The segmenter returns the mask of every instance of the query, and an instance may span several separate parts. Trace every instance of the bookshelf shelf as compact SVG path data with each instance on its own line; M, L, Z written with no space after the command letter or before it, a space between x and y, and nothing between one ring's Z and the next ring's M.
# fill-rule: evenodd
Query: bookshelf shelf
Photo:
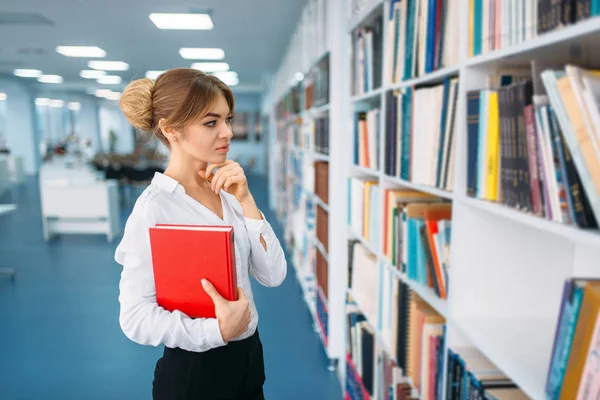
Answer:
M329 155L324 154L316 152L312 152L311 155L314 160L323 161L329 162L330 158Z
M320 253L322 254L326 261L330 261L328 259L328 252L326 251L324 246L316 237L313 237L315 245Z
M329 212L329 206L322 200L316 195L314 195L314 198L317 204L327 212Z
M363 94L352 97L352 101L353 103L364 102L368 102L368 101L372 102L381 101L381 96L384 91L384 88L382 87Z
M378 12L380 12L379 8L384 4L384 0L370 0L368 4L356 15L352 16L349 25L349 32L353 31L362 26L365 22L369 20Z
M596 230L587 230L576 227L555 222L524 212L517 210L503 204L462 196L459 200L470 207L504 218L511 220L517 223L526 225L547 233L555 234L575 243L580 243L590 245L596 247L600 247L600 231Z
M516 317L512 318L457 318L456 322L465 336L481 351L485 354L526 393L534 399L545 399L544 387L551 354L556 323L556 318L547 318Z
M309 117L313 118L322 114L324 114L328 112L330 108L330 104L324 104L326 105L315 107L309 109L305 112Z
M431 288L422 285L414 281L407 278L406 274L404 274L399 271L392 265L388 262L386 262L386 267L392 270L396 278L401 280L407 283L412 290L416 293L434 309L441 315L448 319L449 317L449 313L447 304L446 300L439 298Z
M349 232L348 236L361 242L362 245L371 253L377 257L378 261L383 261L384 259L383 255L373 247L371 243L365 240L361 235L357 233L352 230L352 227L348 227L348 232Z
M355 172L362 175L366 175L366 176L379 178L380 174L377 170L356 165L351 166Z
M422 192L427 193L446 199L453 200L455 196L454 193L450 192L434 187L423 185L417 184L384 174L383 179L395 185L408 188L417 190Z
M552 58L556 56L557 46L561 47L568 50L570 44L576 43L582 40L588 40L597 42L600 38L600 17L594 17L587 20L568 26L564 28L540 35L528 41L523 42L495 51L475 56L467 60L465 64L468 67L482 66L483 65L520 58L526 61L530 60L534 56L540 56Z
M417 86L425 84L433 83L442 81L445 78L458 75L460 68L461 67L455 66L451 67L446 67L423 76L400 82L391 84L386 86L386 90L393 90L402 89L408 87Z

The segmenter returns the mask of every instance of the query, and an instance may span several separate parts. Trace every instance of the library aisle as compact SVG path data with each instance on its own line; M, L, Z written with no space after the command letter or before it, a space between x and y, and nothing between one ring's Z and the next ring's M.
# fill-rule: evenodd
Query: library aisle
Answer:
M16 267L17 275L13 284L7 279L0 279L0 400L30 399L59 400L77 399L130 400L151 398L151 384L155 364L163 349L137 345L124 336L118 324L118 284L121 267L114 262L114 249L118 240L109 245L103 235L64 235L48 243L44 242L40 225L40 207L37 181L30 179L25 185L15 188L11 194L0 197L0 203L14 202L20 205L15 212L2 216L0 239L0 267ZM327 370L328 363L318 336L314 331L310 314L301 298L301 291L291 267L286 280L280 288L268 289L253 283L254 297L261 315L259 327L264 346L267 380L264 393L267 399L296 399L331 400L340 399L342 391L335 374ZM282 231L267 205L266 180L258 177L249 177L249 183L258 204L278 234ZM123 222L130 210L122 210Z

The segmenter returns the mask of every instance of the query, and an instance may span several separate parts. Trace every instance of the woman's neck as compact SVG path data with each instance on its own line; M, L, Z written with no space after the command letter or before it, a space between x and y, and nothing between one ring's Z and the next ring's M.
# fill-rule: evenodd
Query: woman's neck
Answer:
M204 176L199 173L206 170L208 163L203 161L195 160L184 160L178 157L172 157L167 168L164 173L166 175L178 181L186 190L188 192L194 191L198 189L206 189L210 186Z

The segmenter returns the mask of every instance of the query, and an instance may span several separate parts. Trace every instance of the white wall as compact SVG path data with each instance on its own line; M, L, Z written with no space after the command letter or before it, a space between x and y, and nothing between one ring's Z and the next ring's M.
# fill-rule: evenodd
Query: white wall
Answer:
M81 138L87 138L91 139L92 146L97 152L101 152L100 127L98 114L99 112L99 102L97 98L90 95L75 93L51 92L45 92L41 91L36 93L36 97L40 97L63 100L66 108L69 102L79 102L81 105L81 110L77 111L77 124L76 122L77 132ZM48 112L52 115L52 121L57 119L60 121L59 117L61 112L60 109L50 109L46 111L42 110L42 112ZM59 129L64 132L62 125L58 125L55 129Z
M109 152L109 140L110 130L114 130L117 136L117 141L115 147L115 153L122 154L131 154L134 150L134 140L132 128L123 114L117 104L106 102L100 106L99 112L100 128L100 134L102 142L102 146L105 152Z
M4 136L11 151L14 155L23 157L25 173L31 175L36 173L38 166L38 152L34 137L34 94L30 87L25 83L9 77L0 77L0 92L6 93L8 97L5 102L6 120L3 124L4 129Z

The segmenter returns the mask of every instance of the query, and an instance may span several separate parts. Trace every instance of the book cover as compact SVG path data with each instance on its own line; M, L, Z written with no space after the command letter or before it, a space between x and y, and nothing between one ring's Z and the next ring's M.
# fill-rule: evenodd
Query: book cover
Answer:
M171 311L178 310L192 318L215 318L215 309L213 301L203 288L201 282L205 277L227 301L237 301L237 281L234 230L232 226L207 226L159 224L149 230L157 303L165 309Z

